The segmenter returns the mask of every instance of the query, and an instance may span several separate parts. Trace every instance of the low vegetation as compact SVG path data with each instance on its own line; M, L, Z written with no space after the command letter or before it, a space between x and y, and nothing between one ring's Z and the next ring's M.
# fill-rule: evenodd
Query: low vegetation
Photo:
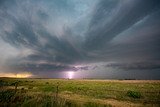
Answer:
M155 106L159 107L160 105L160 81L153 81L119 80L79 80L57 79L22 79L0 78L0 106L14 107L109 107L116 106L120 107L129 106L146 107Z
M141 97L141 93L140 92L130 91L130 89L127 93L128 96L134 98L140 98Z

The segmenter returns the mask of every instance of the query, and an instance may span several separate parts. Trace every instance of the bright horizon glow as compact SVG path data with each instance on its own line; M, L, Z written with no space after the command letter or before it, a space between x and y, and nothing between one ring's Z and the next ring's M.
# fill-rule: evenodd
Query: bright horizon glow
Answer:
M68 73L67 71L68 77L69 79L73 79L74 73L73 71L69 71Z
M31 74L33 73L27 72L22 72L20 73L15 73L17 74L13 73L0 73L0 77L4 77L17 78L28 78L34 75Z

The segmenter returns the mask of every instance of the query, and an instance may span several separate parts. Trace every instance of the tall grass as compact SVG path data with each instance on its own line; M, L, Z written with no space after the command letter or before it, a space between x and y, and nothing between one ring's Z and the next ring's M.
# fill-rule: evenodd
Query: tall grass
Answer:
M5 91L1 91L0 94L0 106L3 107L3 106L6 107L111 107L111 105L104 104L106 105L96 103L94 102L90 102L80 103L63 98L55 96L55 94L40 92L42 93L37 92L39 93L33 93L27 92L29 93L23 93L19 92L15 93L14 90L9 90Z

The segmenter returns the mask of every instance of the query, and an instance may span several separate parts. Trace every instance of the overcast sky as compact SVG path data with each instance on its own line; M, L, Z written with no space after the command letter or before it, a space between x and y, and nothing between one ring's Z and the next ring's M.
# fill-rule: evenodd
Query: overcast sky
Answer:
M0 77L5 76L23 74L23 73L32 75L32 77L67 78L70 76L73 78L90 78L123 79L160 79L160 0L0 0Z

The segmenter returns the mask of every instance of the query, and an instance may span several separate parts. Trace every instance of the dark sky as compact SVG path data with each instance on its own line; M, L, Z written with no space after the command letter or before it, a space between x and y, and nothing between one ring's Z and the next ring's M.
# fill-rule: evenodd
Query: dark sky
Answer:
M95 78L118 79L160 79L160 0L0 0L0 77L5 76L15 76L19 77L28 76L34 77L65 78Z

